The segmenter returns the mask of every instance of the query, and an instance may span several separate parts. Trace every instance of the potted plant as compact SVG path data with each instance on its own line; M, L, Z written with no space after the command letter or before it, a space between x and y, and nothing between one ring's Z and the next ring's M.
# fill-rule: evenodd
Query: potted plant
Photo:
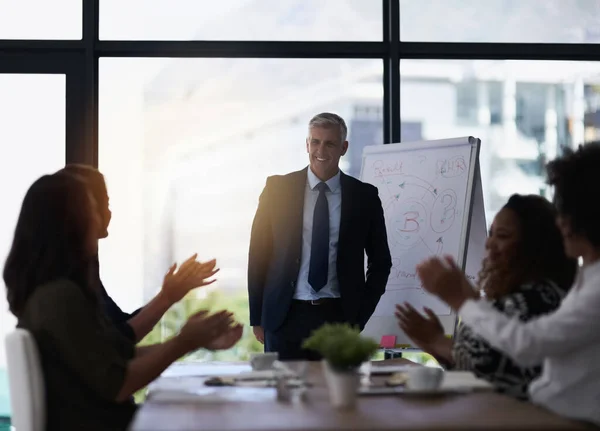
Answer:
M303 344L304 348L316 351L323 356L323 369L332 404L339 408L352 408L356 402L357 392L360 381L359 368L365 362L371 359L380 346L372 339L361 336L359 329L346 324L336 323L338 324L326 324L315 330Z

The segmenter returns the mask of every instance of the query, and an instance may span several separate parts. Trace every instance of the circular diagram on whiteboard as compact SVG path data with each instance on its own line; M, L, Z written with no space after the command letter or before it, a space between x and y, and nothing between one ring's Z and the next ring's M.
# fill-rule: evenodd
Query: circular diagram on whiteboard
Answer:
M428 216L426 208L420 202L415 199L410 199L403 201L398 201L394 200L387 206L386 211L389 215L388 219L389 221L387 229L393 240L396 245L405 248L410 248L416 245L421 239L424 230L428 230L427 222Z
M455 191L451 189L447 189L440 193L434 202L431 214L431 219L430 221L431 227L435 232L440 233L447 231L453 225L457 211L456 207L457 203L457 196Z

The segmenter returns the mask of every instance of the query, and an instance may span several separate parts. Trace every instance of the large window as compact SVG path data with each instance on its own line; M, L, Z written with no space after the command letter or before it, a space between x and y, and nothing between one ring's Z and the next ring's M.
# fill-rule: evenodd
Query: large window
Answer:
M2 210L0 214L0 261L3 265L11 246L16 223L25 193L34 180L44 174L53 172L63 167L65 159L65 77L61 75L21 75L0 73L0 181L3 185L2 190ZM9 415L10 410L4 341L5 336L15 328L16 319L8 310L3 281L0 281L2 292L0 299L0 418Z
M400 36L403 41L451 42L502 42L525 43L600 43L600 29L598 25L600 14L600 2L595 0L454 0L400 0Z
M195 292L185 304L175 307L152 336L168 336L184 322L186 307L203 306L201 300L218 301L216 305L234 308L241 320L248 324L246 273L251 223L267 176L301 169L308 164L305 143L308 121L312 115L327 110L338 112L348 121L350 150L342 160L344 171L359 176L362 146L382 143L382 62L377 60L263 59L100 59L100 141L99 167L106 174L113 213L109 238L101 242L102 278L111 295L126 308L135 308L155 294L166 271L173 261L181 261L196 251L202 259L218 258L218 282L211 288ZM248 328L248 338L231 352L217 358L245 357L249 349L259 349Z
M100 39L109 40L268 40L287 41L294 40L319 41L382 41L382 2L359 0L229 0L223 1L199 0L152 1L144 0L101 0L100 5Z
M82 0L0 0L0 39L55 39L82 39Z
M418 124L416 131L408 140L433 139L472 135L482 139L480 161L487 222L491 222L494 215L513 193L546 194L547 189L544 180L544 164L558 154L562 146L573 146L599 137L600 64L592 62L504 61L464 61L402 60L400 65L401 81L401 107L402 123Z

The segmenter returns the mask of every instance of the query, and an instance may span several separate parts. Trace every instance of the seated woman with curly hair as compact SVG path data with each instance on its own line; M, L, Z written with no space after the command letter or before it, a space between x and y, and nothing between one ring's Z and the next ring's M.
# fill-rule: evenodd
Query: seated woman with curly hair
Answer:
M556 213L551 203L542 197L534 195L513 195L498 213L493 221L486 244L487 255L483 261L478 283L480 292L490 303L492 307L507 316L513 316L523 321L548 313L556 309L573 281L576 269L576 261L567 257L564 251L562 237L555 223ZM475 333L469 324L460 323L454 341L445 337L443 329L438 319L431 310L425 308L426 318L408 304L398 305L396 314L401 328L423 351L432 354L445 368L470 371L492 383L498 391L520 398L526 398L528 384L541 373L541 362L520 366L500 351L491 346L485 339Z
M600 142L581 145L576 151L566 150L564 155L548 163L548 183L554 187L554 201L558 214L557 223L562 234L567 255L573 258L581 258L583 263L573 286L559 307L553 312L525 321L502 312L473 292L465 276L450 258L431 258L420 264L417 271L425 289L440 298L459 314L464 324L472 328L474 333L522 367L543 363L542 374L530 383L528 392L532 402L564 416L600 425L600 361L600 331L597 324L600 307L600 218L599 192L593 186L598 180L597 172L600 165Z

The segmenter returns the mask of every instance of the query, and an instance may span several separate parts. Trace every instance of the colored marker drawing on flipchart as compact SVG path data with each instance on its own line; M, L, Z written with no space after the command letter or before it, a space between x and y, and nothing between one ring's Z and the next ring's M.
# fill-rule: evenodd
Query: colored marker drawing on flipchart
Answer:
M470 146L443 148L444 157L440 157L440 152L426 151L409 151L396 153L393 157L374 154L368 156L363 174L364 180L378 187L386 222L386 227L393 266L389 277L386 291L388 300L380 301L374 315L389 315L394 304L387 303L395 296L393 291L402 291L402 298L431 307L439 314L450 314L449 308L423 291L416 272L417 263L430 256L448 254L456 256L459 252L459 246L463 225L469 168ZM427 298L419 297L426 294Z

